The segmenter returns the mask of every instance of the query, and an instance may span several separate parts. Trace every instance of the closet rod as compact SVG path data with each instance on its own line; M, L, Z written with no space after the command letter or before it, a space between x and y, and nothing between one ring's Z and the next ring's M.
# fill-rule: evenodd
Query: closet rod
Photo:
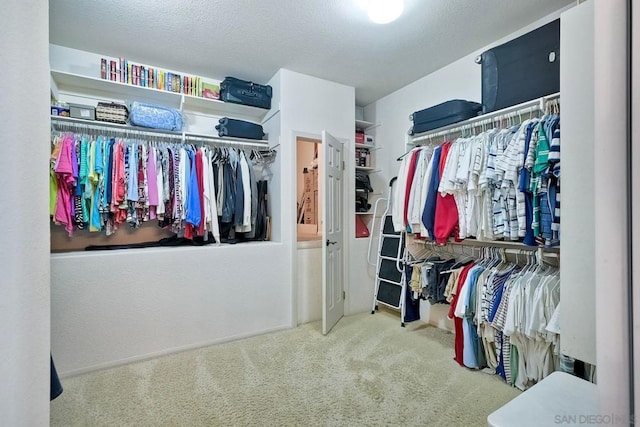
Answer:
M521 242L495 241L480 241L473 239L465 239L460 242L450 241L449 244L455 245L475 247L493 247L526 251L541 251L546 254L551 253L560 253L560 247L558 246L553 247L537 246L528 246Z
M224 138L201 134L176 132L172 132L164 130L134 128L128 125L105 122L96 123L88 120L58 116L51 116L52 127L63 126L80 130L87 129L94 129L99 131L112 132L114 131L137 136L151 136L189 141L193 141L214 143L243 146L265 148L269 148L268 140L249 140L229 137Z
M505 117L513 117L539 111L544 111L547 102L560 98L560 92L529 101L499 110L485 114L457 123L418 135L411 138L412 144L424 140L445 135L449 133L453 133L483 124L483 122L489 123L493 120Z
M59 116L51 116L52 127L59 125L80 130L85 129L92 129L100 131L111 132L116 131L124 133L124 134L129 133L137 135L156 136L160 136L168 138L173 138L182 139L182 133L178 132L170 132L165 130L149 129L142 129L134 128L128 125L124 124L105 122L98 122L82 119Z
M501 241L497 240L491 241L481 241L469 238L468 238L458 242L452 239L447 242L447 245L457 246L480 247L493 247L526 251L537 251L541 250L547 254L560 252L560 247L558 246L551 247L539 246L528 246L521 242ZM423 242L425 246L447 246L445 245L439 245L433 241L425 241Z
M250 142L242 139L228 138L220 138L207 135L189 134L185 134L186 141L209 142L216 143L220 143L243 146L263 148L269 148L268 141L260 142Z

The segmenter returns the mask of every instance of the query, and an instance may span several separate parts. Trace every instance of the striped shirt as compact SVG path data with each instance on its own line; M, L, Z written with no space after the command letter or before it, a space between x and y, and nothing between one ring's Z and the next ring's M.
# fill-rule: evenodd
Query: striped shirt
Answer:
M549 161L552 165L552 184L555 188L555 200L553 201L554 207L552 214L553 214L553 220L551 225L552 231L552 240L551 245L555 245L560 239L560 133L559 122L557 127L554 129L549 154Z

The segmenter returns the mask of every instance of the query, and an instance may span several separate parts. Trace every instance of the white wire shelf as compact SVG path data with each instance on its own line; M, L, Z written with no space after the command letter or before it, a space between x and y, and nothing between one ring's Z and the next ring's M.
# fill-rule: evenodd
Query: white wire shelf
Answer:
M409 144L416 145L418 142L451 134L465 130L470 130L476 127L491 124L497 119L514 118L523 118L522 116L536 112L544 111L547 104L550 101L556 100L560 98L560 93L555 93L496 111L481 115L467 120L429 131L409 136Z
M480 241L473 238L467 238L459 242L452 239L447 240L448 245L481 247L493 247L509 249L514 249L526 251L535 251L540 250L548 254L560 254L560 246L549 247L541 246L530 246L518 241L502 241L498 240L492 241ZM416 243L421 242L427 245L436 245L435 242L429 241L422 241L414 240Z
M183 132L177 132L148 128L137 127L129 125L60 116L51 116L52 126L58 130L62 130L75 128L80 130L87 129L92 129L121 134L125 136L129 135L134 136L144 135L177 140L190 141L199 141L232 145L236 145L269 148L269 140L258 140L228 137L219 137L211 135Z

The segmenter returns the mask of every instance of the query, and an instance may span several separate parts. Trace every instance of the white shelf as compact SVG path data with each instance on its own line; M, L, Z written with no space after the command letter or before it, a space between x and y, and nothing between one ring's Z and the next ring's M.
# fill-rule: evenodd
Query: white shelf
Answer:
M123 101L128 101L143 100L149 102L154 102L165 106L179 109L181 102L181 94L145 87L131 85L73 73L51 70L51 75L59 91L64 92L69 92L83 96L92 96L99 99L102 98L111 99L116 97Z
M374 123L362 120L355 120L355 125L356 129L366 130L366 129L375 125Z
M188 110L201 112L206 114L226 116L252 121L260 124L270 110L244 105L229 103L218 100L215 100L184 94L184 108Z
M355 169L361 171L372 172L377 170L373 167L368 167L356 166Z
M117 96L122 102L143 101L155 103L168 107L180 109L184 98L184 108L190 111L195 111L216 116L228 116L261 123L263 119L269 110L255 107L231 103L157 89L127 84L73 73L51 70L51 75L57 87L57 91L101 98L112 99Z
M355 126L356 130L362 130L366 132L367 130L380 125L374 123L362 120L355 120ZM355 143L355 150L364 149L370 151L367 155L373 158L373 154L371 152L379 150L380 148L373 144ZM373 173L381 171L371 167L355 166L355 171L362 171L368 173ZM374 213L373 209L366 212L354 212L356 217L362 216L373 217ZM364 190L356 188L355 192L356 194L366 192L367 196L380 195L380 193L368 192ZM370 221L370 219L366 219L366 221Z
M369 149L371 151L375 151L381 149L381 147L371 144L362 144L356 143L355 146L356 149L359 148Z

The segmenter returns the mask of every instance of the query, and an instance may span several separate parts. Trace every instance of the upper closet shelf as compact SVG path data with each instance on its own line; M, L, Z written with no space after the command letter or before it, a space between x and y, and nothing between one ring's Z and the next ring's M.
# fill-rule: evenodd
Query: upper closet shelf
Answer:
M52 80L56 87L51 90L76 94L80 96L92 96L98 99L119 97L122 102L135 101L143 101L155 103L178 109L182 108L191 112L197 112L217 116L227 116L261 123L269 110L243 105L236 104L189 95L133 85L73 73L51 70Z

